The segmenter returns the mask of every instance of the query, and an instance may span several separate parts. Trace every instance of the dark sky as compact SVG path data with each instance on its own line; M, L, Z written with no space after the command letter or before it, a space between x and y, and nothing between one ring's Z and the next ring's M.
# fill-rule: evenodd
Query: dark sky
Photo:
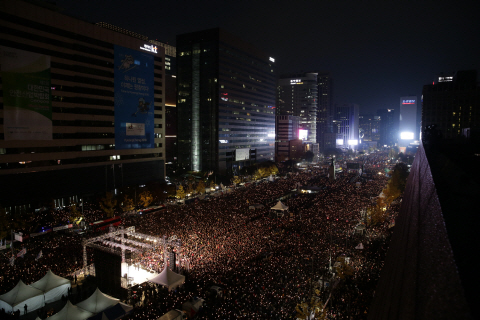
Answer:
M56 0L57 5L64 8L64 13L92 22L107 22L173 45L178 34L219 27L246 40L274 57L280 74L305 71L330 71L334 79L334 102L339 104L348 103L359 103L361 113L374 112L380 108L398 108L400 96L417 95L420 100L422 86L433 82L438 74L468 69L479 69L480 49L480 0L444 1L401 1L299 0L295 1L273 0L242 1L174 0Z

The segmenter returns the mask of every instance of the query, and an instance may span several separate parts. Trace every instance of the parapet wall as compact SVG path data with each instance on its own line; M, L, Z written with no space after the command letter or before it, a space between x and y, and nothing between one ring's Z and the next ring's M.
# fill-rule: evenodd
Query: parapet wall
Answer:
M472 319L467 303L455 262L436 188L424 148L419 146L407 183L400 211L396 221L395 228L382 272L377 287L372 305L369 311L368 319Z

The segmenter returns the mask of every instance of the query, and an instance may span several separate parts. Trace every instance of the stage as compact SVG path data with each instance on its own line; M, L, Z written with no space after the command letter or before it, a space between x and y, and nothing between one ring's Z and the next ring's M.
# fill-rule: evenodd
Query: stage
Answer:
M127 280L128 278L128 283L132 286L143 283L153 278L159 274L152 271L148 271L140 267L139 269L132 265L128 266L127 262L121 264L122 284L122 288L127 288ZM125 279L125 274L127 275L127 279Z

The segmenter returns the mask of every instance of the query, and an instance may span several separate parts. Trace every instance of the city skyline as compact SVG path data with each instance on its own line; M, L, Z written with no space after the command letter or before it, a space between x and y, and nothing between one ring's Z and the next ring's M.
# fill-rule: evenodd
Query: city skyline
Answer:
M137 7L126 1L116 1L113 8L111 2L105 0L77 2L66 0L57 0L55 4L64 9L62 13L71 15L90 22L107 22L175 46L175 37L180 34L220 27L274 56L279 74L322 70L331 72L334 82L334 104L359 103L361 113L375 113L377 109L388 108L393 109L398 108L398 99L402 96L416 95L420 98L423 85L432 83L441 72L450 73L459 70L478 69L476 58L480 52L476 39L480 38L480 22L474 18L476 3L472 1L464 1L453 6L448 1L437 1L433 3L406 3L390 4L370 1L361 3L350 1L321 3L312 1L292 6L290 2L278 1L273 5L267 2L244 1L240 7L228 1L223 3L186 1L165 3L145 1L137 2Z

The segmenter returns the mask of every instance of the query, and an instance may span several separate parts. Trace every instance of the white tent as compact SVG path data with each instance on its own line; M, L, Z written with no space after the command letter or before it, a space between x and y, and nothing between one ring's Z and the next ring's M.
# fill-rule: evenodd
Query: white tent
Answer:
M61 299L63 294L66 298L68 295L68 290L71 286L70 280L61 277L56 275L50 270L49 270L44 277L37 281L31 284L32 287L40 290L44 292L45 298L45 303L49 303Z
M24 306L27 305L28 312L41 308L45 305L44 301L43 292L40 290L32 287L25 284L20 280L14 288L8 292L0 296L0 310L2 307L5 311L10 312L10 311L14 312L18 310L23 314Z
M67 301L67 302L63 309L48 318L50 320L84 320L89 318L94 314L90 312L82 309L74 305L69 301Z
M171 270L167 267L165 267L163 271L160 274L153 278L148 281L165 286L170 290L175 288L180 285L184 283L185 279L185 276L176 273Z
M76 304L76 306L80 308L88 311L94 314L99 313L110 307L116 305L119 301L119 299L114 298L103 293L97 288L93 294L87 299Z
M286 210L288 213L288 206L284 205L281 201L278 201L278 202L275 206L271 207L271 210L273 210L277 212L277 216L283 216Z
M288 211L288 206L284 205L281 201L278 201L278 202L275 206L271 207L271 210L275 210Z

